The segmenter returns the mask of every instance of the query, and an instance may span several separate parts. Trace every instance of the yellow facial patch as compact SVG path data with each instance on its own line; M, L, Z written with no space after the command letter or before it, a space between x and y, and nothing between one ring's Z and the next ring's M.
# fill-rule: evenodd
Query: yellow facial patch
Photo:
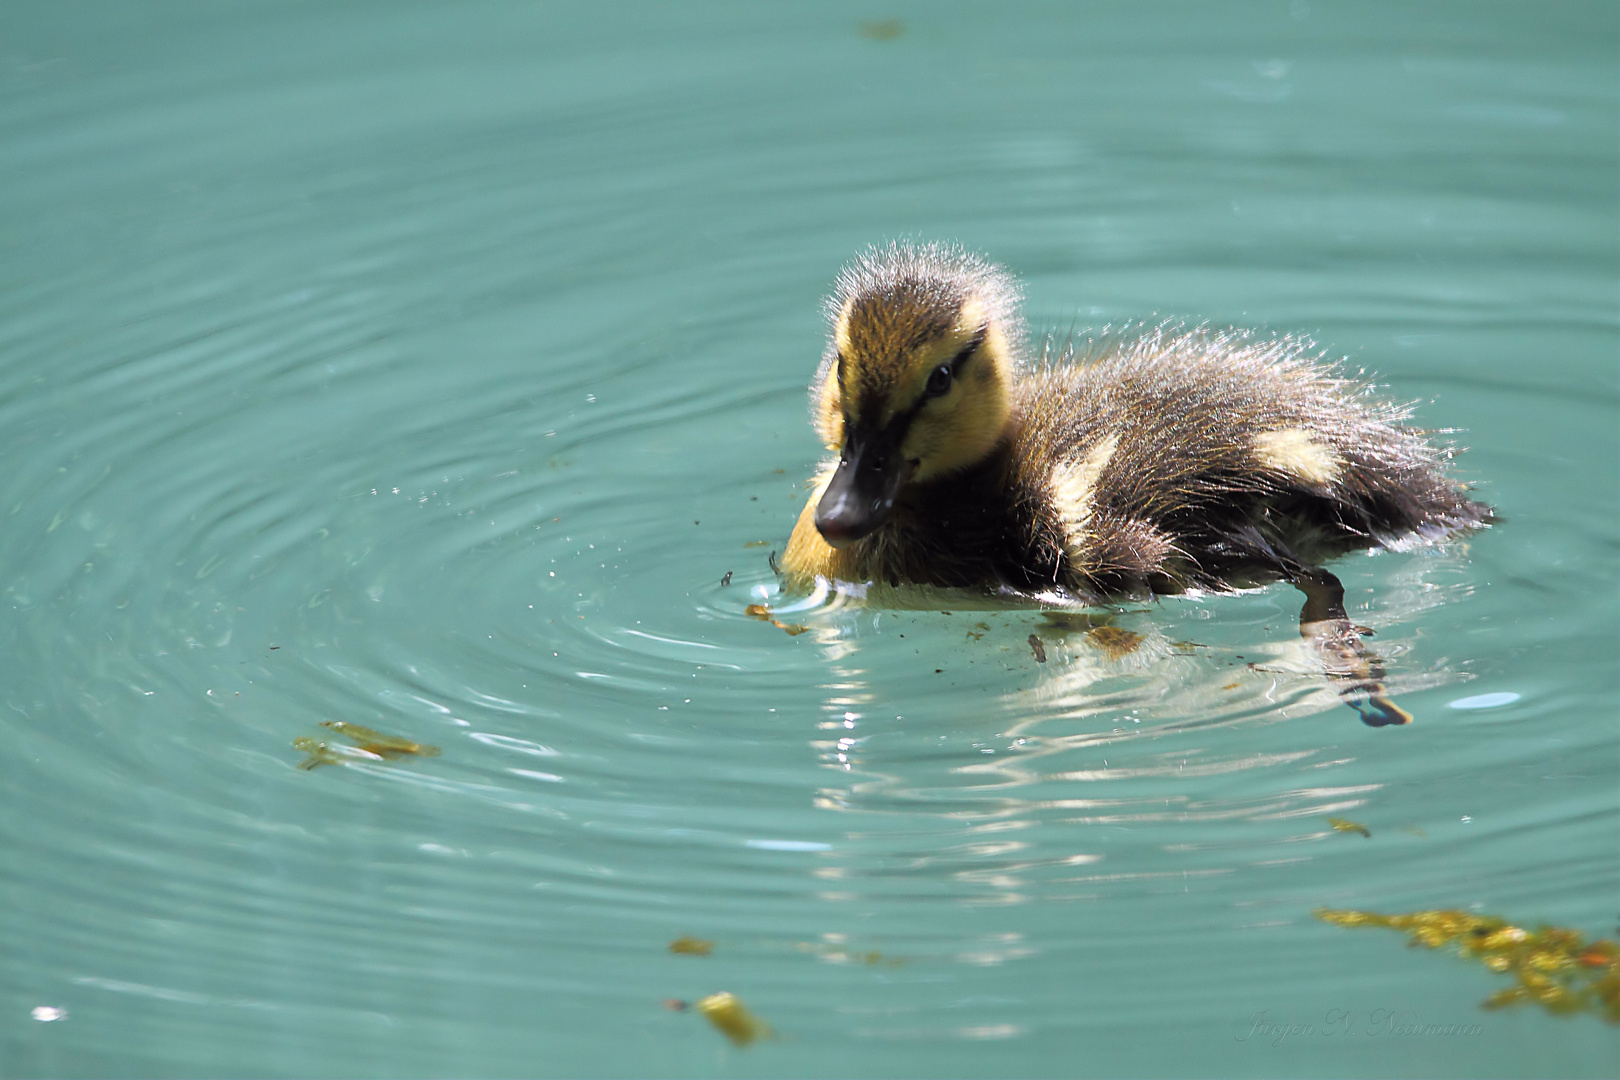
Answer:
M1063 530L1065 551L1073 562L1080 561L1086 535L1086 526L1093 512L1093 497L1099 479L1118 446L1118 433L1107 436L1098 443L1081 460L1060 462L1053 470L1050 482L1050 495Z
M1333 483L1339 476L1341 463L1332 450L1315 440L1307 431L1297 428L1286 428L1257 436L1254 441L1254 451L1261 465L1268 469L1283 473L1310 484L1325 485Z
M948 361L983 332L983 339L973 359L960 368L951 392L929 403L914 419L901 450L908 459L917 462L914 478L920 481L970 466L987 456L1004 436L1010 413L1009 389L1012 379L1004 335L995 324L969 323L914 372L915 400L922 399L928 379L938 365Z
M826 375L816 390L814 414L814 426L829 451L837 452L843 443L844 435L844 422L841 398L836 368L832 368Z

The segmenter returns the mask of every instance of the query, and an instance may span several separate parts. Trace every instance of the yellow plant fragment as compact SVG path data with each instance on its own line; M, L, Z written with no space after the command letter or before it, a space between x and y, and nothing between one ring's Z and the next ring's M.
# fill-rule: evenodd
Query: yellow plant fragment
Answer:
M696 1003L696 1008L736 1046L745 1046L761 1038L769 1038L773 1033L768 1025L750 1012L735 995L729 992L720 992L704 998Z
M808 631L810 627L793 624L787 624L775 619L770 608L762 604L750 604L745 607L745 615L768 622L792 636L797 636Z
M354 741L362 750L385 758L404 755L427 756L437 756L440 752L438 747L418 743L396 736L389 735L361 725L343 721L322 721L321 725L344 735Z
M1371 838L1371 831L1365 826L1352 820L1336 817L1328 817L1327 822L1335 831L1356 833L1366 838Z

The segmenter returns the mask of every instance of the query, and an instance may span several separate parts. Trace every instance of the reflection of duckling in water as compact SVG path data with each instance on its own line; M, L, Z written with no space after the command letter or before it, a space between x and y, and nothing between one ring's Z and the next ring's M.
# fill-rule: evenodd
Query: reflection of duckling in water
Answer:
M1307 595L1300 627L1346 684L1340 693L1371 726L1411 720L1383 693L1381 667L1345 615L1342 584L1319 564L1344 553L1412 537L1434 539L1490 521L1489 507L1470 500L1440 470L1446 454L1403 425L1409 410L1367 399L1364 385L1335 377L1300 339L1258 337L1238 331L1154 329L1081 357L1070 350L1024 370L1018 287L1004 270L952 246L899 244L867 251L842 273L828 305L833 332L812 390L814 420L824 442L840 459L825 464L781 561L788 585L806 588L817 578L966 588L1079 603L1198 590L1227 591L1283 578Z

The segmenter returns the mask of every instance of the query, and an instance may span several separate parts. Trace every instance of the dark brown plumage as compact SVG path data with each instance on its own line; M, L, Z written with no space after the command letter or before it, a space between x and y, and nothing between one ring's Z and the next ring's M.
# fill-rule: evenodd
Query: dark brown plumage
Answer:
M1484 520L1488 508L1468 498L1439 472L1445 455L1401 423L1410 411L1378 402L1363 385L1336 378L1315 363L1305 343L1290 338L1266 339L1237 332L1185 331L1159 327L1137 337L1091 345L1087 356L1066 351L1016 383L1007 441L981 499L1006 505L1006 522L1019 521L994 573L1025 589L1058 586L1086 599L1243 586L1283 577L1355 549L1401 541L1409 537L1436 538ZM1066 535L1049 479L1065 462L1083 460L1110 435L1117 443L1091 489L1091 512L1077 544ZM1313 476L1295 460L1267 460L1255 447L1274 431L1300 431L1336 465L1332 475ZM918 529L922 515L907 515L910 528Z

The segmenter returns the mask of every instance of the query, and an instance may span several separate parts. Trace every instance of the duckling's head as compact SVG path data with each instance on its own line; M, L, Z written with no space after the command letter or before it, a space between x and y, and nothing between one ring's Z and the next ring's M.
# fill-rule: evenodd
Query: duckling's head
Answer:
M873 532L887 520L906 485L928 481L983 461L1002 439L1009 420L1013 364L1022 339L1017 283L1002 269L951 245L897 243L867 250L842 271L827 305L832 334L811 393L816 426L827 447L841 459L815 510L815 527L833 547L848 546Z

